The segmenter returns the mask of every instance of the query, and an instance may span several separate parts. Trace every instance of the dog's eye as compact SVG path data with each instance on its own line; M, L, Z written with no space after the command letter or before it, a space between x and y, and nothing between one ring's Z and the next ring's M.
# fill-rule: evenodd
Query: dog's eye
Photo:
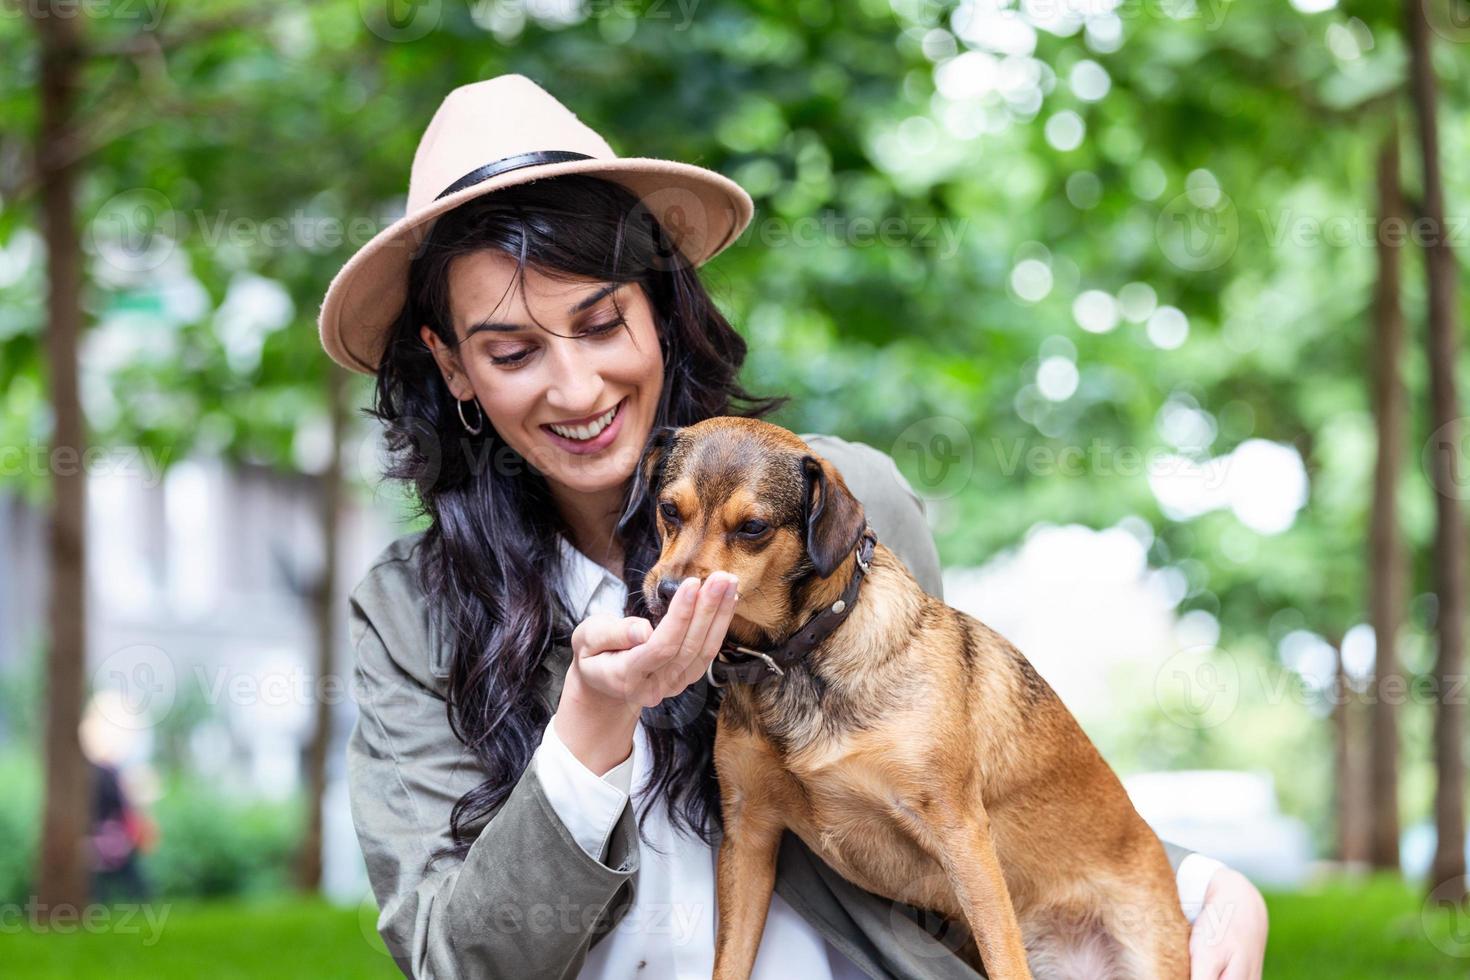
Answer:
M745 522L739 530L739 533L748 537L755 537L764 533L770 527L767 523L760 520L753 519Z
M677 508L675 504L669 501L664 501L659 504L659 511L665 519L671 522L677 522L679 517Z

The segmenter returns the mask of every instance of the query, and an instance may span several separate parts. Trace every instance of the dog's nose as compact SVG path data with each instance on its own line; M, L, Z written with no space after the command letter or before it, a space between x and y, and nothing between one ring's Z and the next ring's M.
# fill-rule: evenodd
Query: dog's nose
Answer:
M672 601L682 581L668 578L662 578L658 584L657 593L664 604L666 608Z

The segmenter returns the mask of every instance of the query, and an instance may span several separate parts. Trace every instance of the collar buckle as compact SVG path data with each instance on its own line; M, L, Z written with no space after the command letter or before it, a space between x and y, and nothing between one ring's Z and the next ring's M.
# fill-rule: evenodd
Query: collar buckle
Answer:
M705 679L710 686L716 688L725 686L725 684L714 679L713 670L716 661L723 663L722 651L717 653L707 666L705 674Z
M758 657L765 662L767 668L777 676L782 676L785 672L775 661L770 655L765 652L738 645L733 645L732 648L737 652Z
M876 543L876 535L869 526L866 528L854 555L855 560L861 572L865 574L869 571L873 549Z

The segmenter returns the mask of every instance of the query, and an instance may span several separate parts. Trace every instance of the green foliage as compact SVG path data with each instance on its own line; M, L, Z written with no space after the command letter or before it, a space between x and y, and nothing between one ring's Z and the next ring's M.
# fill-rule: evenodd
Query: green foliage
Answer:
M779 421L798 431L828 431L888 450L917 488L931 459L911 450L911 428L937 416L955 420L973 466L962 487L929 503L945 564L982 564L1043 520L1104 527L1137 515L1155 531L1151 563L1188 569L1191 589L1181 605L1219 618L1222 646L1270 662L1286 621L1334 639L1366 618L1366 529L1373 444L1368 405L1374 153L1402 97L1401 5L1357 0L1311 15L1284 4L1122 4L1121 44L1038 31L1034 64L993 57L995 72L1037 70L1037 104L949 93L937 80L952 57L983 54L964 34L953 2L592 4L593 16L565 25L483 4L442 4L430 31L394 41L371 29L362 4L252 5L215 1L165 9L158 29L111 16L86 21L89 42L116 48L87 62L88 111L114 114L84 165L79 213L90 254L85 302L92 320L82 389L96 443L144 447L171 464L195 450L292 470L316 469L308 447L325 422L324 372L314 319L328 281L356 247L398 215L417 138L452 87L512 70L531 76L609 138L618 153L690 160L731 175L757 200L755 224L703 272L722 307L751 343L744 381L755 390L796 396ZM1199 462L1221 458L1251 438L1289 445L1302 455L1312 493L1289 531L1262 535L1223 510L1189 520L1164 510L1142 470L1117 466L1122 457L1170 451ZM41 345L43 275L37 262L0 281L0 445L44 446L49 426ZM37 122L35 47L23 18L0 19L0 160L18 159ZM1401 509L1417 593L1427 588L1432 497L1416 454L1425 437L1423 360L1412 348L1404 375L1413 403ZM1470 199L1470 121L1462 47L1441 42L1443 151L1451 203ZM1231 728L1166 736L1143 719L1137 759L1181 763L1232 759ZM1073 307L1089 291L1150 298L1104 333L1082 329ZM0 200L0 248L18 257L39 228L35 197ZM1215 427L1199 445L1173 446L1159 420L1174 402L1195 405ZM1053 401L1037 391L1042 363L1060 354L1077 368L1075 392ZM1187 318L1188 336L1178 347L1151 340L1148 309L1168 306ZM1422 319L1421 270L1409 249L1403 275L1408 323ZM1099 445L1076 473L1027 463ZM1023 296L1013 278L1027 260L1044 270L1048 288ZM45 474L25 467L0 476L39 501ZM1307 741L1292 714L1256 731L1290 732L1275 758ZM1423 769L1404 769L1412 814L1423 813ZM237 303L278 315L242 328L230 310ZM144 35L163 44L162 56L117 54ZM1301 809L1320 826L1327 799L1317 792ZM228 30L193 31L223 13L242 18ZM1106 95L1090 97L1077 72L1106 79ZM1081 130L1076 141L1047 136L1059 119ZM1404 174L1413 198L1419 171L1406 150ZM366 404L371 388L357 378L351 404ZM872 233L896 221L896 238Z
M155 850L142 856L142 872L158 900L259 896L280 892L290 886L292 864L302 822L300 798L278 803L240 800L223 795L218 787L199 777L176 777L166 780L163 796L148 810L157 822L159 839ZM0 833L8 844L0 852L0 903L24 903L33 892L42 797L40 768L36 756L8 750L0 756L0 779L8 790L0 796Z
M266 895L289 888L291 864L303 824L300 799L284 803L238 801L224 798L206 784L195 781L174 780L153 809L161 831L158 849L144 860L144 872L162 898L204 898Z
M6 843L0 850L0 903L23 903L28 895L32 894L39 840L39 817L42 799L40 771L33 756L20 754L12 750L0 753L0 784L7 788L0 796L0 836Z

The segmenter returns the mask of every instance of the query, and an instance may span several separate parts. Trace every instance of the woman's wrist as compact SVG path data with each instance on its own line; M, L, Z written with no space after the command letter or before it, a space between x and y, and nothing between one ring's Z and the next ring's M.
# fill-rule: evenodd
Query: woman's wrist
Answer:
M632 739L641 711L640 705L609 698L583 685L576 667L572 665L568 671L553 721L557 735L577 759L592 772L600 776L627 759L632 750Z

